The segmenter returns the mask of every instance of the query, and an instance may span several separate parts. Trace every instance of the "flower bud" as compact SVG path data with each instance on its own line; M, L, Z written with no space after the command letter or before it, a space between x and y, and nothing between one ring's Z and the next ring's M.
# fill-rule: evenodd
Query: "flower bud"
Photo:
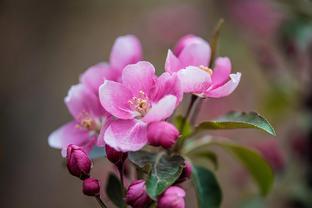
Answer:
M185 203L184 199L185 195L185 191L181 188L177 186L171 186L162 194L158 200L157 207L160 208L183 208L185 207Z
M150 145L157 146L161 146L167 149L172 147L175 143L179 136L179 132L174 125L164 121L160 121L162 122L157 122L151 123L148 127L147 135L148 139Z
M138 181L134 181L128 188L126 196L126 200L127 204L132 206L134 208L140 208L145 207L152 201L147 194L144 180L136 180Z
M98 180L93 178L88 178L83 181L83 193L88 196L98 196L100 193L100 185Z
M182 172L178 180L177 179L177 183L180 183L186 180L191 177L192 171L192 167L191 163L187 160L185 160L185 167L184 167Z
M72 144L67 147L67 167L70 173L73 175L82 179L89 177L89 175L91 167L91 161L88 157L88 156L83 150L81 147L74 145L73 146Z
M114 164L119 168L121 168L122 167L125 160L127 159L128 153L121 152L117 151L113 148L108 145L105 145L106 155L108 160Z

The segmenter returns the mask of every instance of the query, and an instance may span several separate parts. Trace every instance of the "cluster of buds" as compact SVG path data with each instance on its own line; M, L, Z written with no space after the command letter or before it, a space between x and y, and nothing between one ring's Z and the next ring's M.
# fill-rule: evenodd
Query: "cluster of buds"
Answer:
M98 180L93 178L90 178L90 172L92 164L92 163L85 151L80 147L75 145L69 145L67 149L67 154L66 158L67 160L67 167L69 171L72 175L77 177L83 180L83 186L82 190L85 195L90 196L99 196L100 194L100 184Z

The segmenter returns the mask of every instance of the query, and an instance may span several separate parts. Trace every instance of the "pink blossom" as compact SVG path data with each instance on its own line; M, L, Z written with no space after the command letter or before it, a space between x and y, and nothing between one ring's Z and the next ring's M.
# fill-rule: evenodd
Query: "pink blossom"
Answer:
M82 189L84 194L88 196L99 196L100 194L100 184L98 180L93 178L88 178L83 181L83 189Z
M176 75L170 75L169 73L165 73L157 78L155 74L155 69L151 63L145 61L141 61L136 64L128 65L123 70L120 83L118 82L106 80L99 90L100 101L105 110L117 118L111 122L104 134L104 142L116 150L124 152L131 151L136 151L142 148L147 142L147 126L149 123L161 121L167 119L173 112L181 99L180 83Z
M181 188L177 186L171 186L162 194L158 200L157 205L158 208L183 208L185 207L185 203L184 199L185 195L185 191Z
M232 66L229 58L225 57L220 57L215 60L215 65L213 70L208 67L210 61L211 51L208 42L199 37L191 35L187 35L179 40L174 50L174 53L169 49L165 65L165 70L170 73L177 73L181 83L183 92L196 94L203 97L210 97L217 98L226 96L230 94L235 90L239 83L241 75L239 72L235 74L231 74Z
M62 149L62 155L66 157L66 149L69 144L73 144L84 147L85 152L89 152L95 145L100 146L104 146L104 142L102 138L106 128L110 122L111 116L104 110L99 101L98 94L99 86L106 80L119 80L123 69L127 65L139 61L142 57L141 45L138 39L132 35L128 35L117 38L113 46L110 57L110 63L100 63L89 68L80 77L80 83L71 87L65 99L65 104L75 120L64 125L50 134L48 140L51 147Z
M146 191L145 181L143 180L137 180L133 182L132 182L130 186L128 188L126 196L126 202L134 208L139 208L144 207L150 204L152 201L148 195Z

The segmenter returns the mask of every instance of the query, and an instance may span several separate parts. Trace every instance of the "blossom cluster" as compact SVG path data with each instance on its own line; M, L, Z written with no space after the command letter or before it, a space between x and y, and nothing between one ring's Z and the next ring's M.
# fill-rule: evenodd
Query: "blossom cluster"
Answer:
M227 96L233 92L239 84L241 73L231 73L232 67L230 59L226 57L218 57L214 60L211 60L212 49L207 41L194 35L186 35L180 39L173 50L169 50L164 65L165 72L157 76L155 67L149 62L143 59L140 41L134 35L125 35L117 38L112 48L108 63L96 64L88 69L80 76L79 83L71 87L65 99L65 103L74 120L53 131L48 139L50 147L61 149L62 156L67 158L67 163L70 173L82 179L85 194L99 196L99 190L98 180L89 178L91 163L88 158L88 154L96 147L104 148L108 159L121 169L128 153L139 151L147 145L156 146L169 151L173 149L181 136L181 130L171 123L169 119L183 100L183 96L190 94L202 98L218 98ZM191 176L191 166L186 160L183 172L176 183L166 189L156 200L158 207L163 208L175 207L180 208L185 207L184 197L185 193L178 183ZM133 207L145 207L153 201L146 192L144 179L132 182L128 188L125 197L125 202Z

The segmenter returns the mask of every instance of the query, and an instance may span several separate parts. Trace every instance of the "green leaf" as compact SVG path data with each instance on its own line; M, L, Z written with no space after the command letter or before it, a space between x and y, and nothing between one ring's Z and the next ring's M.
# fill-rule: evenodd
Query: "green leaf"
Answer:
M216 141L212 143L215 144L233 153L241 162L247 169L250 173L256 182L262 195L266 195L271 189L274 181L274 177L272 169L270 165L263 158L260 154L255 151L239 145L230 142L220 141L216 142Z
M192 181L195 187L195 189L197 193L199 208L216 208L220 207L222 199L222 192L214 173L207 169L200 166L193 166L192 171Z
M254 112L247 113L241 112L231 112L213 121L207 121L200 124L195 128L194 132L198 133L199 132L204 130L219 129L228 129L247 128L254 128L262 130L272 135L276 135L274 128L271 125L267 120L258 114Z
M204 159L208 159L213 165L214 168L217 169L218 169L218 160L217 156L214 152L208 151L202 151L198 152L195 152L188 155L190 157L194 159L200 158Z
M183 132L181 132L182 137L187 137L191 135L192 131L192 127L188 120L185 123L184 127ZM176 116L173 120L174 125L178 128L176 129L181 129L181 126L183 122L183 118L184 119L182 115L177 115L179 116Z
M150 173L146 181L146 186L147 192L150 197L154 199L164 191L178 179L181 174L184 167L184 159L180 156L176 155L172 156L167 155L165 152L157 153L152 153L144 151L140 151L136 152L129 153L129 158L136 166L140 168L144 171Z
M111 173L109 176L108 181L106 185L106 191L107 195L112 202L119 208L125 208L126 206L123 197L123 192L120 180L113 174Z

